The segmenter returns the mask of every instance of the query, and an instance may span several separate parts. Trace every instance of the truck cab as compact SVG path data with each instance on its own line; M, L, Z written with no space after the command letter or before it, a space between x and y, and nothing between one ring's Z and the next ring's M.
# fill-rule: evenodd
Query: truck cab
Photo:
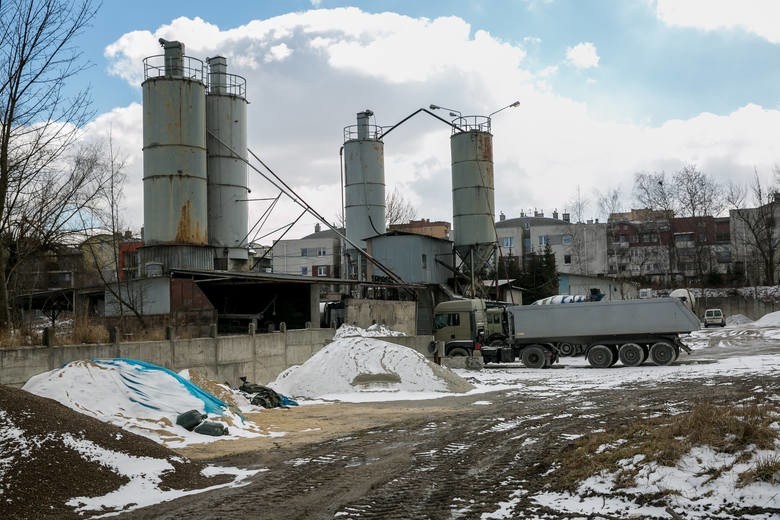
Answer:
M468 356L473 352L476 340L480 337L484 337L487 329L487 315L485 301L477 299L464 299L443 302L437 305L434 310L434 338L436 342L444 342L445 346L444 355L449 356Z

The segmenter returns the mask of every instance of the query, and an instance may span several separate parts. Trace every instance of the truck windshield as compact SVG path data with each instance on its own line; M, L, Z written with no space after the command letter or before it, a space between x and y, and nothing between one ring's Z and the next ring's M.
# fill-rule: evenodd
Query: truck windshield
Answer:
M457 313L442 313L440 314L436 314L434 318L435 327L437 330L443 328L447 326L456 326L460 324L460 315Z

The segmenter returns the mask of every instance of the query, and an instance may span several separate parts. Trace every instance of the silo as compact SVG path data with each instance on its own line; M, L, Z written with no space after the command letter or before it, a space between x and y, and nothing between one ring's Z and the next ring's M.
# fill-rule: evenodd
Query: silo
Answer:
M465 116L456 119L451 138L453 217L454 239L454 248L466 271L472 273L478 273L494 254L497 241L494 223L494 181L492 147L492 135L490 131L490 118L481 116Z
M223 56L206 59L209 67L209 86L206 98L206 130L208 185L208 243L214 247L216 258L221 259L225 269L240 269L240 265L248 259L248 250L246 242L248 223L247 155L246 108L246 82L243 77L227 73L227 61ZM219 266L219 260L214 264Z
M184 46L181 42L160 40L165 56L154 56L144 59L143 106L144 229L145 245L207 245L207 191L205 121L205 85L203 79L203 65L201 61L184 55Z
M346 127L344 148L345 166L345 225L347 238L362 249L366 247L365 238L385 233L384 145L380 139L381 127L369 124L369 119L374 113L369 110L357 113L357 125ZM349 275L361 278L366 275L362 256L348 243L346 247L350 265Z

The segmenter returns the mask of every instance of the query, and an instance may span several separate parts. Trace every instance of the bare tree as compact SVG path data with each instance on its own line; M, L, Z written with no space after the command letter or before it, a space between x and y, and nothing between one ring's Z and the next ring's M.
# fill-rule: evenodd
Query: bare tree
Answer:
M726 192L726 200L730 208L730 215L734 224L734 234L731 242L737 245L735 255L743 260L748 283L760 283L775 284L780 240L778 221L778 187L763 185L756 170L749 188L731 183ZM745 208L744 205L749 190L755 208ZM775 176L777 179L780 172L775 166Z
M91 0L76 2L60 0L18 0L0 3L0 327L8 327L10 317L8 282L13 267L12 250L21 237L37 237L42 242L51 237L47 232L52 229L62 230L75 212L89 203L90 166L89 157L76 155L67 172L63 175L63 157L77 138L79 129L91 116L90 101L87 89L76 92L70 99L66 94L66 84L86 66L74 41L95 16L96 8Z
M584 222L586 213L590 205L590 202L587 198L583 197L579 186L578 184L575 194L569 202L568 205L574 223L579 223Z
M603 193L598 190L594 190L595 195L599 211L605 221L614 213L622 212L624 208L622 204L623 197L620 188L613 188Z
M694 165L685 165L682 169L676 172L673 177L674 195L676 202L676 209L684 216L695 217L717 215L722 211L724 203L722 186L710 177L702 172Z
M406 200L396 187L392 192L387 194L385 198L386 208L386 225L407 223L416 217L416 209L412 206L410 202Z
M665 172L655 173L641 172L635 174L633 191L634 197L641 208L671 212L675 210L675 199L673 186L667 181Z

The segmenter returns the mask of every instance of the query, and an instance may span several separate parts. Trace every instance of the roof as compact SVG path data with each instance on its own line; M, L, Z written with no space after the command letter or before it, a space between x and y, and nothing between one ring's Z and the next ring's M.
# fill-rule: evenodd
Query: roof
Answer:
M452 243L452 240L440 238L425 234L399 230L390 230L385 233L366 238L366 240L372 240L377 238L381 238L393 236L409 236L438 241L441 242Z
M341 227L342 228L337 228L338 233L335 231L329 228L322 231L312 233L301 238L302 239L338 239L342 237L338 234L345 235L345 228Z
M526 223L530 226L571 224L562 220L549 217L536 217L526 216L524 217L518 217L496 222L496 228L502 228L523 227Z

